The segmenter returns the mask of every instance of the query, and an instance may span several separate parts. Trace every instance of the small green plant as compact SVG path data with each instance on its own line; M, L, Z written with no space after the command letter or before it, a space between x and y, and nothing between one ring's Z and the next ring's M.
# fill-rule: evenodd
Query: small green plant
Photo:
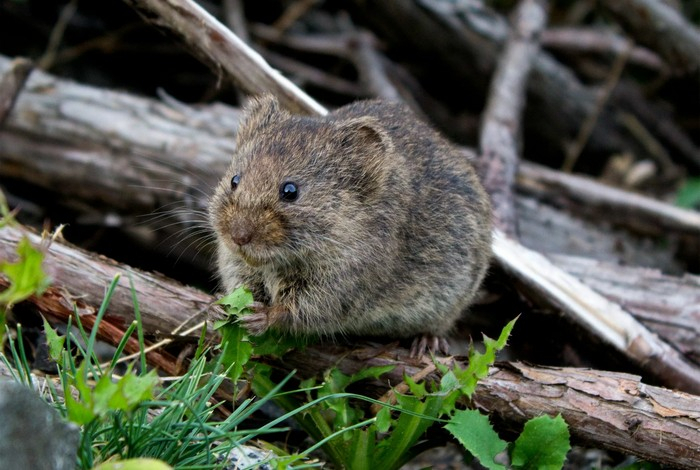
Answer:
M18 260L13 263L6 261L0 262L0 271L9 281L9 287L0 293L0 344L2 344L6 329L7 312L11 309L13 305L26 299L35 294L40 295L50 286L50 280L43 270L42 265L44 256L43 252L32 245L28 238L23 237L18 244L16 250ZM15 221L5 201L4 195L0 191L0 229L6 226L15 225Z
M274 398L277 404L289 413L317 443L311 450L322 445L326 454L337 467L358 470L379 468L391 470L399 468L423 449L419 444L427 429L434 424L442 425L473 455L487 468L498 469L507 467L495 461L498 455L507 453L513 468L562 468L569 447L568 428L562 418L539 417L527 423L519 438L511 445L501 439L492 427L487 417L476 410L458 409L459 398L472 396L480 379L486 377L498 351L505 347L515 320L505 326L497 341L484 336L484 354L471 347L468 367L461 369L458 365L451 369L437 364L443 375L441 381L430 392L425 384L419 384L406 377L409 393L396 393L396 405L392 406L358 395L345 392L355 382L369 378L377 378L392 369L392 366L368 368L350 377L335 369L326 372L323 383L319 384L313 379L303 381L301 387L307 390L303 399L291 394L279 395ZM248 306L253 300L249 292L242 288L229 295L224 302L233 319L246 314ZM258 394L265 395L276 386L269 367L258 364L253 369L253 388ZM359 405L364 402L383 405L376 416L367 416L367 407ZM237 331L232 338L250 341L245 332ZM245 346L246 362L255 348ZM228 326L236 325L234 319ZM306 408L302 414L297 411Z
M142 369L136 372L132 364L120 378L113 372L128 338L137 330L142 352L144 348L140 321L134 322L126 332L108 366L103 367L94 353L97 329L119 280L118 275L108 288L97 315L92 332L88 335L78 321L78 338L71 334L62 337L45 322L44 326L51 358L57 362L61 385L61 393L51 386L51 403L63 417L80 425L81 435L77 458L77 468L85 469L140 468L159 470L169 468L221 468L226 462L226 457L248 441L267 433L283 430L277 427L288 415L257 429L238 429L250 416L280 391L292 375L284 379L265 396L245 400L224 418L213 416L225 402L215 395L228 376L220 355L213 361L208 361L205 354L200 354L192 362L187 373L164 386L155 372ZM15 365L15 380L31 385L32 378L22 342L10 339L11 360L0 353L0 359L10 368ZM268 459L271 465L286 465L303 460L304 456L281 456ZM68 352L77 349L76 356ZM143 352L140 363L145 364Z

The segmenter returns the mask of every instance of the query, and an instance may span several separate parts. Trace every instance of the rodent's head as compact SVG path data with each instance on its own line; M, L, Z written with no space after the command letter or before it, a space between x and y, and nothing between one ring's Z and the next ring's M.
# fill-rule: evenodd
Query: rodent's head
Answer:
M367 230L368 217L373 217L373 207L387 197L387 183L401 173L400 157L394 155L391 139L374 117L363 117L341 120L294 116L280 109L276 100L268 95L255 100L248 106L237 135L237 149L227 172L218 186L210 202L210 221L222 246L252 266L294 264L315 258L320 253L324 258L339 253L352 243L356 244Z

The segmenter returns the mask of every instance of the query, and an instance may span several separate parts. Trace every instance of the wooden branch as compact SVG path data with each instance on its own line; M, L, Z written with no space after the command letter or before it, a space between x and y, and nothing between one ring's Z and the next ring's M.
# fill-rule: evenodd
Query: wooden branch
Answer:
M619 265L587 258L559 255L550 255L549 257L556 265L577 278L608 299L621 305L638 320L671 344L696 364L700 365L700 276L686 274L681 277L666 275L655 269L628 267L620 269Z
M661 55L672 68L681 73L692 73L700 80L700 30L683 17L681 13L668 4L654 0L602 0L601 5L614 16L616 20L636 41L649 47Z
M640 383L639 378L626 374L566 368L541 368L514 363L496 366L487 378L481 381L473 398L474 403L486 411L498 414L509 428L517 428L528 418L545 414L562 414L574 438L595 446L625 452L668 465L696 469L700 463L700 397L657 388ZM84 305L99 305L104 291L116 272L132 273L146 335L158 337L179 330L182 325L200 319L203 313L218 316L212 297L163 277L142 272L69 246L57 239L47 248L44 269L53 276L54 285L47 295L30 301L49 310L70 308L75 301L83 319L93 314L94 309L85 314ZM430 364L426 357L423 361L409 360L407 350L390 346L363 345L350 347L333 344L322 344L289 353L282 360L271 361L274 366L287 370L298 369L301 376L314 376L331 367L338 367L347 374L374 365L392 365L396 366L386 377L393 385L402 382L403 374L414 375ZM122 330L133 320L133 306L129 287L123 277L117 288L106 317L108 324ZM0 229L0 257L11 260L16 243L25 235L34 243L42 243L38 236L7 226ZM100 334L104 338L115 344L121 338L118 334ZM0 281L4 287L7 281L0 275ZM80 293L79 297L64 293ZM192 334L193 339L198 336L198 330ZM385 379L378 384L386 387ZM58 301L44 300L47 296Z
M463 82L471 93L485 95L487 81L495 69L498 53L507 39L509 31L507 20L482 4L471 3L467 6L458 2L436 2L424 0L397 0L390 2L379 0L354 0L354 5L378 36L403 50L410 49L416 59L429 58L430 63L439 63L441 71ZM586 117L590 115L595 103L596 92L582 84L572 71L558 62L548 53L541 51L535 56L528 87L528 116L524 123L528 129L552 142L560 143L562 150L573 139ZM647 154L635 140L629 138L627 131L617 122L613 111L605 109L591 136L587 148L593 152L608 155L630 150L637 152L641 158Z
M543 4L535 0L522 0L514 12L511 33L498 64L491 84L480 137L480 149L484 159L488 162L484 183L489 189L494 213L494 225L509 236L516 237L517 233L514 199L515 177L518 165L521 135L521 116L525 101L525 89L533 60L539 49L537 38L547 22L547 13Z
M672 232L696 236L700 236L700 213L680 208L654 199L599 183L590 178L568 174L530 163L524 163L518 172L518 188L524 192L538 195L548 201L567 201L572 211L587 211L605 219L633 228L643 233L667 234Z
M130 283L132 278L142 317L143 328L151 335L158 337L167 336L221 314L220 308L212 303L214 299L201 291L185 286L158 274L145 272L71 246L59 240L55 240L45 249L44 270L54 283L54 288L35 302L45 312L54 312L54 317L63 319L72 314L72 307L75 302L85 325L89 327L109 285L117 274L121 275L106 315L109 324L123 332L134 320L134 308ZM47 246L38 235L19 228L5 226L0 229L0 260L16 260L15 248L22 237L26 237L36 246ZM122 338L107 332L103 334L103 339L117 342ZM7 286L7 279L1 276L3 288ZM193 334L198 337L200 329Z
M620 55L627 47L628 42L622 37L609 30L579 27L552 27L543 31L541 38L542 45L547 48L569 52L576 52L595 53L609 55ZM668 67L657 54L644 47L634 46L629 54L628 62L654 70L664 71Z
M607 449L633 454L644 459L679 468L695 469L700 467L700 401L698 397L647 385L639 381L639 377L626 374L616 374L580 369L532 367L521 363L498 364L486 379L479 383L474 398L475 405L511 423L515 421L523 423L528 419L546 414L552 416L560 413L569 426L575 439L587 443L597 442L602 438L605 442L600 444Z
M194 210L203 209L207 193L227 164L233 140L231 135L237 113L220 106L211 108L216 115L215 119L203 112L192 111L189 123L185 107L177 111L160 103L55 80L47 75L38 73L32 76L4 131L0 132L0 173L48 188L58 185L67 198L81 197L87 207L102 205L133 214L133 210L150 211L162 204L191 198ZM511 245L512 256L494 246L497 260L525 286L531 285L533 277L539 279L536 289L525 292L557 308L580 304L577 293L587 291L586 286L575 280L570 282L571 290L563 291L554 288L565 273L549 263L542 265L529 263L530 251L518 245ZM660 372L674 370L671 366L659 368L650 365L667 357L674 361L675 374L681 381L668 381L668 385L695 390L694 373L672 354L666 356L667 347L655 346L650 350L663 353L648 364L646 370L655 376ZM205 195L193 195L188 187L191 183L199 184ZM650 336L635 327L627 334L629 338ZM596 313L604 319L609 304L601 301ZM587 326L596 324L576 316L573 321L583 321ZM613 344L625 351L624 343L614 339ZM54 91L50 95L43 92L48 87Z
M278 72L268 65L257 52L248 46L232 32L192 0L123 0L130 6L136 10L146 22L150 23L175 35L201 60L212 68L220 76L224 73L249 93L256 94L268 91L274 93L287 108L302 113L325 114L326 110L314 100L300 90Z
M518 244L501 234L495 233L493 246L494 254L503 268L525 285L528 295L532 298L541 298L548 304L553 305L578 324L603 341L612 346L635 363L647 373L665 383L693 393L700 394L700 368L689 363L676 351L636 320L617 303L609 301L575 278L549 262L545 257Z
M23 58L19 58L14 60L0 78L0 128L1 128L14 105L15 101L33 68L32 62Z

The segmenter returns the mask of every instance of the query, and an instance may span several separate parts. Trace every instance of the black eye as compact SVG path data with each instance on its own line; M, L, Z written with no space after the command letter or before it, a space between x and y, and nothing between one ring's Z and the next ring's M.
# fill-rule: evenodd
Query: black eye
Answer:
M298 197L298 188L295 182L284 182L280 187L280 199L285 200L283 201L291 202L295 201Z
M240 176L238 175L234 175L231 180L231 190L236 190L240 182Z

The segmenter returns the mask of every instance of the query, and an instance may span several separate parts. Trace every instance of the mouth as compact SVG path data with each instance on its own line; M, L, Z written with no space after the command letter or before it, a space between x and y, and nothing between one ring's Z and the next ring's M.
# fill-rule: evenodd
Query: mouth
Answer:
M253 255L250 250L245 247L237 246L235 252L248 266L255 267L259 267L269 263L269 259L257 253Z

